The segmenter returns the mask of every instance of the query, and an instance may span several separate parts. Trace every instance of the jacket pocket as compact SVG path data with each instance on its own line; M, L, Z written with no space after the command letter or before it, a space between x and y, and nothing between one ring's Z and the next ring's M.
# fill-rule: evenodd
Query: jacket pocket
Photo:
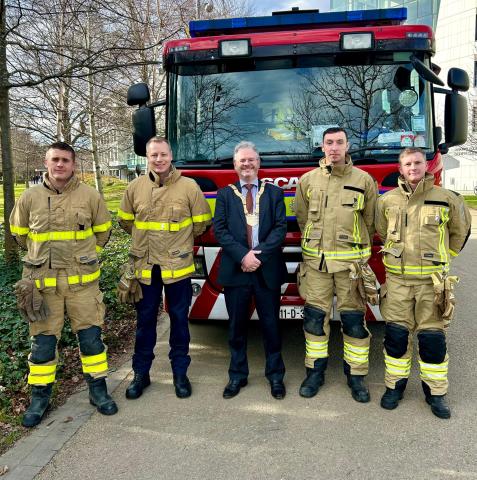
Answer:
M297 275L297 286L299 294L302 299L306 301L306 267L305 263L301 262L298 266Z
M308 218L310 221L315 222L321 218L322 210L323 195L323 191L316 189L310 189L309 192L309 199Z
M302 251L304 255L311 256L318 256L320 251L321 242L322 236L322 228L315 228L314 223L308 223L305 228L303 233L302 244Z
M386 241L399 242L401 239L402 221L402 217L403 213L401 209L397 207L391 207L386 210L385 214L388 220L387 237Z
M442 262L448 262L448 232L446 225L449 219L449 208L445 206L433 205L424 205L421 210L420 223L421 223L420 234L420 250L427 255L427 259ZM435 258L431 255L435 253Z
M346 208L350 208L356 211L360 211L364 209L364 195L365 191L357 187L348 186L344 186L341 196L341 205Z
M92 226L91 215L88 214L85 207L81 207L79 208L75 208L74 219L75 224L74 225L74 229L80 231L84 230L88 230Z

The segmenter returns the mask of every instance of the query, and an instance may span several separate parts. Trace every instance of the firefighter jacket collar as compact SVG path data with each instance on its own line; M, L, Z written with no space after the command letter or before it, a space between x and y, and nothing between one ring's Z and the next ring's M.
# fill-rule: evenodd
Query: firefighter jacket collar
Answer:
M181 176L181 172L176 169L173 165L171 165L171 169L165 180L164 184L162 185L167 186L168 186L176 182ZM161 186L160 176L156 173L151 170L149 170L148 174L149 178L151 181L159 186Z
M51 181L49 177L48 172L46 172L43 179L43 183L46 188L57 194L63 194L74 190L79 187L80 182L79 178L73 173L72 177L68 181L64 187L60 192Z
M341 177L348 174L352 170L353 164L350 155L346 154L345 161L346 163L343 165L334 165L326 163L326 158L321 159L319 164L321 169L327 174L334 175Z
M434 185L434 177L431 173L426 173L423 179L419 183L413 192L412 189L408 182L404 178L402 175L398 178L398 185L400 190L402 194L407 196L418 195L422 193L426 192L432 189Z

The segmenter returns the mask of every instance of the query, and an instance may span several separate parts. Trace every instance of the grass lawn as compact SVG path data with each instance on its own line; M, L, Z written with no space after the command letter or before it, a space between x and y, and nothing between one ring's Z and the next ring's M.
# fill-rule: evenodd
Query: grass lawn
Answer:
M127 183L116 179L112 177L103 177L103 183L104 197L109 211L117 212L123 193L126 189ZM4 208L3 189L3 185L0 185L0 223L3 223ZM25 189L25 183L15 185L15 198L18 198ZM85 179L86 183L94 186L94 181L92 175L87 175Z

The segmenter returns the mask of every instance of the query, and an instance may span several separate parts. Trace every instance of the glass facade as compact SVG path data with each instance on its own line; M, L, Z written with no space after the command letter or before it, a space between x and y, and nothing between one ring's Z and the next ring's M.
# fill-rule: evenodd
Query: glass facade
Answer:
M430 26L434 29L436 29L440 0L330 0L330 11L362 10L392 8L406 7L408 12L408 19L406 23L411 24L425 24Z

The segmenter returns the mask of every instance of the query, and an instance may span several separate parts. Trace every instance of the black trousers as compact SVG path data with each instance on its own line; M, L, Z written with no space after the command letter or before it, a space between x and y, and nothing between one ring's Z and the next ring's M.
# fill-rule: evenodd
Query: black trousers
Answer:
M265 375L268 380L283 380L285 368L281 353L281 335L279 329L279 322L280 290L271 290L267 288L259 272L254 272L250 274L250 284L242 286L224 287L224 293L229 319L229 345L231 356L229 371L230 380L237 380L247 378L249 372L247 356L247 334L252 298L254 299L261 327L266 360L265 369Z

